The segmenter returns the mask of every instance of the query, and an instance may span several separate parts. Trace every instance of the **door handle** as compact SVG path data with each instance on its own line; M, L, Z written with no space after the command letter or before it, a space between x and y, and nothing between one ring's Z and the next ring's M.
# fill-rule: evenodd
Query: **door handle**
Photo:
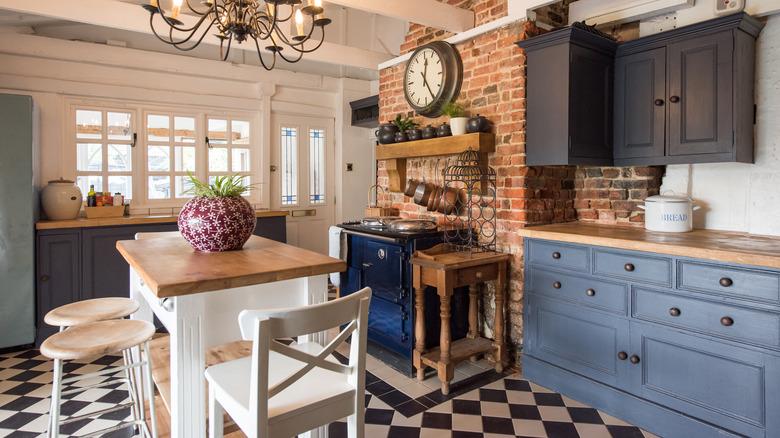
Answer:
M43 275L40 277L40 281L44 282L49 281L50 277L47 275Z
M373 266L373 264L372 263L364 262L363 261L362 266L363 268L367 269Z
M277 167L276 165L270 165L270 171L272 172L276 172L278 168Z
M293 210L290 212L290 216L293 217L311 217L316 216L316 209L308 209L304 210Z

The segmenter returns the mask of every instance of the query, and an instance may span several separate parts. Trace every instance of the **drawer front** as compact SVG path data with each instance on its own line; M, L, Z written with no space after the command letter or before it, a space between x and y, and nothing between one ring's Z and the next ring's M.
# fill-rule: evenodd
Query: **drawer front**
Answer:
M456 287L461 286L469 285L482 282L495 280L498 276L498 267L495 263L493 264L460 269L456 273Z
M671 287L672 271L672 261L670 257L641 255L636 253L622 252L596 249L594 253L594 273L598 275L605 275L635 281L661 285Z
M632 367L632 391L639 396L676 410L726 428L741 435L756 437L778 436L770 432L765 434L765 427L771 432L778 403L777 393L780 388L778 358L752 350L684 334L678 331L641 323L631 322L631 353L639 357L641 361Z
M587 311L576 305L551 300L538 296L528 296L528 321L526 328L524 348L525 353L558 366L614 386L619 386L625 383L623 379L628 371L627 361L618 359L619 352L628 351L629 343L629 324L627 320Z
M545 241L534 240L530 240L528 244L528 252L527 256L530 263L540 265L565 269L575 270L585 272L589 272L589 251L587 247L577 246Z
M710 335L780 348L780 314L682 296L672 291L664 292L634 287L632 294L632 316L638 319L695 330Z
M590 307L615 313L626 316L628 307L628 285L623 283L599 280L584 275L568 274L536 268L530 268L530 291L542 295L574 302Z
M403 306L392 303L383 299L375 297L371 299L368 321L368 339L380 345L394 351L404 356L409 357L411 353L412 344L411 327L411 316L409 311Z
M778 304L780 304L780 274L754 270L728 267L696 262L678 261L678 277L677 284L680 289L727 295L731 297L739 297Z

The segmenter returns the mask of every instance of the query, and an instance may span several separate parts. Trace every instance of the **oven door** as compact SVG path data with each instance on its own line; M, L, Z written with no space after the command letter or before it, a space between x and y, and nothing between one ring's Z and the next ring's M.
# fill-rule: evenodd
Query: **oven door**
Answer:
M403 304L407 301L409 292L405 286L406 282L408 257L403 246L384 241L368 240L365 242L362 266L363 286L371 288L374 296L378 297L396 304Z

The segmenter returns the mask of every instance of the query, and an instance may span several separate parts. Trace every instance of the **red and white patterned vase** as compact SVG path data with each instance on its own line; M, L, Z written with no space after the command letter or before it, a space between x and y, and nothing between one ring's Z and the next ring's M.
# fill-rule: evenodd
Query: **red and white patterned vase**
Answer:
M241 249L252 234L256 225L256 217L254 209L248 201L242 197L197 197L188 201L182 209L178 217L178 228L182 235L191 245L195 250L203 252L220 252Z

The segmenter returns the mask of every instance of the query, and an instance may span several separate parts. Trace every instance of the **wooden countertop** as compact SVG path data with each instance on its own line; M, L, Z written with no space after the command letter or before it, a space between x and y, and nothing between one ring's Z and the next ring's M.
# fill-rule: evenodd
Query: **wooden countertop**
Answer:
M530 227L518 230L518 234L524 237L641 251L712 260L716 261L780 269L780 238L742 233L699 229L686 233L664 233L647 231L643 228L623 226L602 225L572 222L566 223Z
M344 271L347 267L344 261L261 237L252 236L242 250L217 253L198 253L182 238L177 236L150 239L117 241L116 247L125 259L137 272L152 292L159 298L185 295L219 290Z
M82 217L71 220L41 220L36 223L36 230L77 228L84 228L114 226L164 223L176 223L178 215L132 215L123 217L109 218L100 218L90 219ZM256 213L256 217L278 217L287 216L287 211L259 210Z

